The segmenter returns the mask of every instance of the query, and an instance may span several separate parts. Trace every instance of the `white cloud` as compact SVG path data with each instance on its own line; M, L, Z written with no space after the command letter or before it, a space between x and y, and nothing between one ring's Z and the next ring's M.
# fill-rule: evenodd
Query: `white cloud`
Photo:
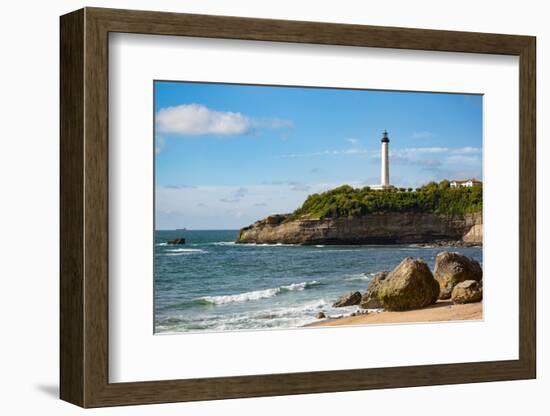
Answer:
M478 147L462 147L464 148L454 149L456 153L481 153L482 149Z
M156 226L160 229L170 229L186 227L190 229L236 229L250 224L269 215L277 213L288 213L300 207L309 194L326 191L346 183L352 186L364 186L361 182L347 181L327 183L303 183L291 181L278 181L271 184L263 184L240 186L197 186L185 188L171 188L163 186L157 187L155 195ZM220 203L220 196L235 200L231 203Z
M256 128L288 128L293 126L291 121L278 118L255 119L238 112L222 111L213 110L203 105L197 104L184 104L176 106L161 108L156 115L156 125L159 132L169 134L174 134L191 136L214 135L223 135L228 136L246 134Z
M401 156L411 156L427 154L451 154L455 155L466 154L481 153L481 148L473 147L452 148L444 147L419 147L417 148L407 148L390 150L390 155Z
M403 158L434 154L456 154L454 155L480 153L482 148L472 147L452 148L446 147L419 147L415 148L390 149L390 157L394 157ZM380 151L370 151L356 146L346 149L327 150L307 153L302 153L286 154L279 156L285 158L295 158L320 156L353 155L360 155L369 154L373 157L378 158L380 157ZM348 141L357 139L345 139Z
M156 116L156 120L158 131L165 133L169 133L185 135L205 135L209 134L232 135L245 133L250 129L251 123L250 119L240 113L215 111L198 104L184 104L176 106L163 108L158 111Z
M415 154L425 154L444 153L449 151L450 149L447 147L421 147L417 148L409 148L390 150L390 153Z
M176 185L172 184L170 185L166 185L165 188L172 189L179 189L194 188L194 186L190 185L182 184L178 184Z
M245 196L248 192L248 188L241 187L231 192L230 196L223 198L222 197L219 201L221 202L230 203L237 203L241 201Z
M448 163L463 164L477 164L481 162L479 157L475 155L474 156L466 155L455 154L448 157L446 160Z
M426 168L435 168L441 166L441 161L437 159L415 158L411 158L406 156L400 155L390 155L390 160L391 164L407 165L412 166L416 166Z
M390 155L396 157L409 157L426 154L465 154L480 153L482 148L472 147L455 148L441 147L418 147L416 148L407 148L390 150ZM306 153L283 154L281 157L288 158L310 157L319 156L344 155L358 155L369 154L376 158L380 157L380 151L371 151L357 147L350 147L352 148L344 149L328 150ZM345 139L348 141L357 139ZM358 142L352 142L353 144Z

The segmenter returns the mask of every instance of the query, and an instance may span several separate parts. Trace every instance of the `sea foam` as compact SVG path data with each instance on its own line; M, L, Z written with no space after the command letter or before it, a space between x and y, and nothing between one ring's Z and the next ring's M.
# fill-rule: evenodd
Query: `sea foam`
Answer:
M194 254L204 254L208 253L208 251L201 249L180 248L176 248L178 249L174 249L166 250L166 255L169 256L187 255Z
M358 274L353 274L349 275L343 280L348 281L369 281L373 278L374 274L375 273L356 273Z
M237 302L243 302L253 300L257 300L269 298L290 291L299 291L320 285L322 284L317 281L312 281L308 282L294 283L286 285L275 288L246 292L238 294L214 296L207 296L199 298L196 300L204 301L213 304L218 305Z

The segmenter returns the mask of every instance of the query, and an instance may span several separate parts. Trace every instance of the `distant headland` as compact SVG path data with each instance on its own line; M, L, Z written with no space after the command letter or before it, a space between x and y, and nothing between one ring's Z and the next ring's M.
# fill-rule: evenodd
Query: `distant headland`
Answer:
M374 189L370 187L354 188L347 184L323 193L310 195L300 208L289 214L274 214L240 230L237 239L237 243L274 244L278 243L311 245L320 244L405 244L478 245L482 244L482 183L477 181L471 186L456 186L457 181L444 180L438 183L433 181L419 188L400 188Z

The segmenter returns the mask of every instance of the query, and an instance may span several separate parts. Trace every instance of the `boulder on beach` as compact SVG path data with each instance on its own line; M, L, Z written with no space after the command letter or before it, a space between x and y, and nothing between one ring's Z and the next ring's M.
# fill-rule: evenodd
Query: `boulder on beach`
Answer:
M167 242L168 244L181 245L185 244L186 242L185 238L175 238L177 239L168 240Z
M340 297L333 305L333 307L341 307L357 305L361 302L361 293L359 292L351 292L347 294Z
M375 274L373 278L369 284L366 291L363 294L359 306L364 309L378 309L383 307L378 297L378 293L382 283L385 280L389 273L389 271L383 271Z
M322 319L326 318L326 317L325 313L321 311L322 312L318 312L316 316L317 319Z
M414 259L411 257L407 257L394 269L389 273L382 283L378 293L378 297L382 305L386 310L395 311L399 311L422 308L433 304L437 301L439 294L439 285L426 263L420 259Z
M481 285L478 281L474 280L467 280L457 284L452 291L451 298L454 303L458 304L471 303L478 302L482 300L482 289Z
M482 277L482 268L478 262L466 256L456 252L443 251L437 255L435 264L434 275L440 286L440 299L450 299L454 287L459 283L468 280L481 281Z

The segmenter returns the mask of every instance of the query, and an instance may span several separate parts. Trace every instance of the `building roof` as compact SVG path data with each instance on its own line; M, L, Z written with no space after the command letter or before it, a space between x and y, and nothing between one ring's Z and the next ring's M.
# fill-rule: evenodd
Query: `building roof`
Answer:
M453 180L449 182L453 183L457 183L458 184L470 182L475 183L482 183L481 181L474 179L467 179L465 180Z

